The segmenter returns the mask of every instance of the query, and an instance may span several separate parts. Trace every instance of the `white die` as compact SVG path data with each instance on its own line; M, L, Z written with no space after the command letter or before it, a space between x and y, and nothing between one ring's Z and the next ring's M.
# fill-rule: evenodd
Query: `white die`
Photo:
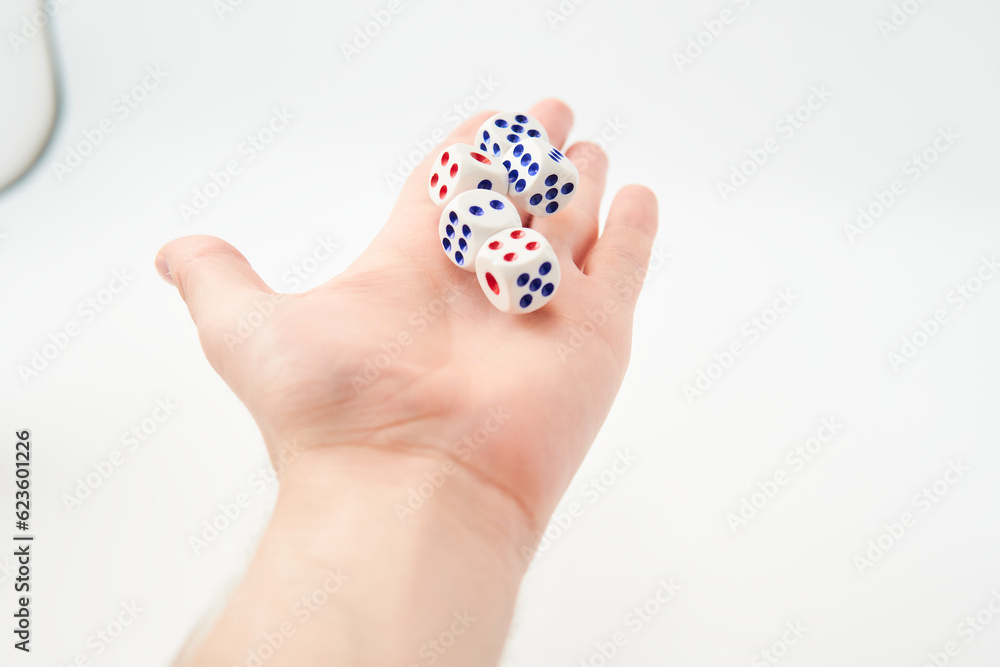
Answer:
M538 231L528 228L503 231L488 238L476 257L475 265L478 280L486 296L494 306L503 312L521 314L534 312L549 302L559 286L561 274L559 264L554 251L546 239Z
M546 217L566 208L576 194L579 180L578 170L568 158L550 144L536 139L526 139L513 147L504 157L503 165L508 171L508 197L520 209L537 217Z
M444 250L453 264L467 271L475 271L475 259L487 238L499 232L522 226L520 216L514 205L503 195L491 191L478 189L459 193L443 210L439 225L439 236Z
M475 144L489 156L499 158L505 154L516 144L527 138L533 138L548 142L548 136L545 129L539 121L530 115L514 112L502 112L493 116L481 125L476 136Z
M456 196L462 192L477 189L489 190L507 195L507 173L499 160L490 158L471 146L463 144L453 144L440 153L433 164L429 185L429 193L432 200L440 206L445 206Z

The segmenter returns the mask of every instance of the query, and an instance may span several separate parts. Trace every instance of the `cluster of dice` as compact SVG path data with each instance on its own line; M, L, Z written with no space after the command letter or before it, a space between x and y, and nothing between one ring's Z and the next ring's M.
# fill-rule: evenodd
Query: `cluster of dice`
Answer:
M502 312L525 314L537 310L550 301L559 285L561 274L556 256L549 242L536 230L523 227L521 213L537 217L547 217L566 207L575 194L579 178L577 169L558 149L550 144L544 128L536 119L524 113L506 112L492 116L479 128L476 140L478 147L462 144L451 145L439 154L433 165L429 186L430 196L443 210L439 226L439 234L443 248L451 262L463 270L476 272L479 283L490 302Z

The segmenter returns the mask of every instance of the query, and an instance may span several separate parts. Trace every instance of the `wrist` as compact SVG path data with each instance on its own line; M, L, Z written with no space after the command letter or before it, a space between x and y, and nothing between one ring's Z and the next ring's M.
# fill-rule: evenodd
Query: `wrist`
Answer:
M486 480L482 474L433 447L416 448L341 444L306 451L279 472L280 488L275 518L303 531L322 527L322 533L335 532L339 526L382 525L388 534L399 539L414 538L446 527L453 538L487 547L498 557L510 562L512 571L524 571L528 564L522 553L523 547L533 545L538 532L534 518L510 492ZM311 541L315 545L320 536L313 531Z
M290 634L284 648L268 661L268 667L342 661L346 664L453 665L491 665L499 659L521 580L528 563L521 548L532 539L532 530L519 505L504 492L483 483L475 473L437 453L418 454L366 447L342 446L308 450L280 470L280 492L272 520L250 569L203 649L204 662L192 661L188 665L215 664L227 660L239 665L262 637ZM350 659L363 654L364 662Z

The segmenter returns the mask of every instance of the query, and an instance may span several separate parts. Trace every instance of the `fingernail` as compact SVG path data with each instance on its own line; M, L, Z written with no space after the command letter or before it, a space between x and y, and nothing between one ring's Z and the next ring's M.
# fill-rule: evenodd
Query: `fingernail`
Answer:
M163 256L157 255L155 259L155 267L162 278L167 282L172 285L174 284L167 261Z

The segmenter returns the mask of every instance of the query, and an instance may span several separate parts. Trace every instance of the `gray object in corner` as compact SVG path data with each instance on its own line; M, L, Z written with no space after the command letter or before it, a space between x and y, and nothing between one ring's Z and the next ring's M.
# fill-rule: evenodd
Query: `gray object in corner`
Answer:
M6 188L26 173L42 153L49 139L56 119L58 96L49 42L48 25L51 19L40 0L3 0L0 4L0 34L4 42L0 47L0 190Z

